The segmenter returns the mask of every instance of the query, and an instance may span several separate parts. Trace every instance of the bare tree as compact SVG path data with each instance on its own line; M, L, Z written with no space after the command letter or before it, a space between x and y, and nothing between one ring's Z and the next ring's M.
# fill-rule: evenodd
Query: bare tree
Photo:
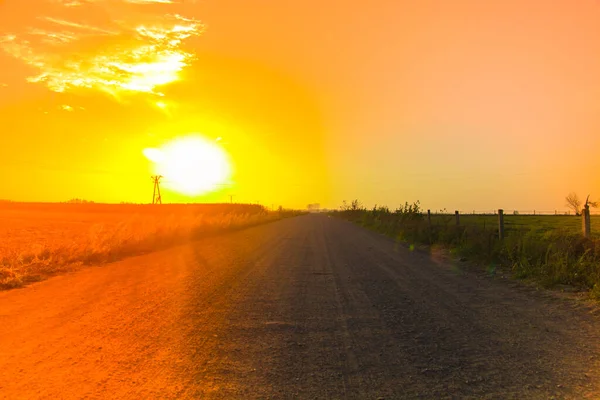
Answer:
M580 215L581 209L581 201L578 196L575 192L571 192L570 194L566 196L565 201L566 199L566 206L570 209L574 211L576 215Z

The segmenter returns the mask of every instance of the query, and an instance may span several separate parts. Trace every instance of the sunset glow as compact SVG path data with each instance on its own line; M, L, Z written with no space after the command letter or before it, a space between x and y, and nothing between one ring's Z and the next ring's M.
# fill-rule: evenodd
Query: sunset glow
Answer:
M229 183L232 171L229 159L224 150L213 141L208 140L200 135L193 135L175 139L158 149L148 148L144 150L144 154L154 165L155 174L164 176L166 187L186 195L195 196L219 189L220 187Z
M547 398L600 399L600 0L0 0L0 395L2 399L160 399L345 398L385 399L496 398L535 399Z

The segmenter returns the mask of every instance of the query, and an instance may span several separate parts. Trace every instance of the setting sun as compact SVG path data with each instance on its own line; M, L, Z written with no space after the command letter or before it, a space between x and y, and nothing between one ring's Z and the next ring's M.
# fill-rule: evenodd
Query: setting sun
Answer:
M231 167L228 155L217 143L199 135L192 135L173 140L160 148L148 148L143 151L145 157L154 164L154 172L165 177L165 187L180 193L191 196L201 195L216 190L219 186L227 184L231 176Z

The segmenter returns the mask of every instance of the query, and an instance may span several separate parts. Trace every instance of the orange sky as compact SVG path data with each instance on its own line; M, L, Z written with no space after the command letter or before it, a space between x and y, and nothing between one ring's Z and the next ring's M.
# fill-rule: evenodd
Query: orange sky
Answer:
M60 201L75 197L108 202L151 200L150 164L141 151L194 131L211 139L218 138L233 161L232 186L194 200L224 201L233 193L235 200L298 207L315 202L335 208L345 199L359 198L366 204L396 204L419 199L426 208L551 210L564 208L564 197L570 190L600 198L600 157L600 2L595 0L565 1L428 1L373 0L369 2L298 0L28 0L5 0L0 3L0 115L3 122L0 146L0 170L4 178L0 199ZM188 201L185 196L167 192L164 201Z

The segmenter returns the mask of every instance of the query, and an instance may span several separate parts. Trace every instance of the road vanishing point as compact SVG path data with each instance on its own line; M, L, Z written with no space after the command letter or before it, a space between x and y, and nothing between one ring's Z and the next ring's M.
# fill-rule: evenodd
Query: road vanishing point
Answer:
M182 246L60 276L22 288L0 293L0 399L557 399L600 399L600 316L593 305L535 289L522 283L463 269L461 263L434 252L410 251L409 247L345 221L323 215L306 215L196 241Z

